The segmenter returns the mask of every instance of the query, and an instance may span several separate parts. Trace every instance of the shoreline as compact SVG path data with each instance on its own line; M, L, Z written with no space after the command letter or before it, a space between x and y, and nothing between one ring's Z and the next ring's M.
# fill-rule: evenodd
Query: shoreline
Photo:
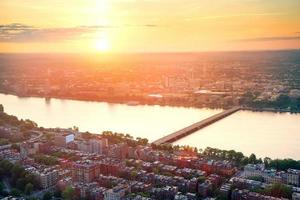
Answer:
M147 102L148 103L138 101L133 101L137 104L133 105L130 105L130 102L134 102L131 100L125 101L112 101L114 100L110 101L107 99L106 100L86 98L61 96L56 96L34 95L21 95L15 92L0 91L0 94L8 95L12 95L17 97L20 98L43 98L46 100L51 100L51 98L61 100L81 101L88 102L95 102L113 104L118 104L132 106L147 106L178 107L188 108L203 109L224 109L222 110L230 109L230 107L221 107L215 106L217 107L201 106L194 106L178 104L168 104L156 102L155 103ZM300 114L300 111L296 112L296 111L291 112L289 109L285 109L267 108L269 107L261 108L256 108L247 106L239 105L241 108L240 110L246 111L259 112L264 112L281 113ZM237 105L232 105L235 106Z

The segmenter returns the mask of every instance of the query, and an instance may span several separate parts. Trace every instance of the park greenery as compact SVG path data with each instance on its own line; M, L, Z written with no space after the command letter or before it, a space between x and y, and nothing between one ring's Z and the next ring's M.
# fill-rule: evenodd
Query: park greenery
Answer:
M11 143L15 143L20 142L31 137L32 133L31 130L32 130L38 127L36 123L28 119L25 120L21 119L19 120L16 116L10 115L4 112L4 108L0 103L0 126L14 127L17 131L18 132L22 133L18 136L14 135L10 135L10 133L4 129L0 129L0 146L5 145Z
M24 120L22 119L19 120L16 116L12 115L10 115L4 112L5 111L1 112L1 110L4 110L2 105L0 103L0 126L3 125L8 125L16 127L18 127L23 131L27 131L37 127L37 124L34 122L28 119Z
M68 188L67 186L63 192L62 191L62 196L64 200L73 200L75 197L75 191L72 187L68 186Z
M241 104L252 108L257 109L271 108L277 110L289 110L292 112L300 112L300 98L292 98L288 95L286 94L282 94L278 95L276 99L271 101L272 100L258 100L258 98L260 94L259 92L254 92L248 91L246 92L245 92L241 99Z
M69 152L55 151L56 152L52 152L50 155L55 158L65 159L75 161L79 160L81 158L77 155L76 154L76 153Z
M259 188L253 189L253 192L256 192L264 195L269 196L275 197L282 198L292 199L292 188L290 186L280 183L274 183L270 185L269 185L265 188Z
M148 144L148 139L144 138L137 137L135 140L131 135L127 134L119 133L114 133L110 131L104 131L101 136L108 139L110 143L116 144L119 143L124 143L122 142L129 144L127 145L132 146L134 147L138 145L142 145L144 146Z
M13 196L19 196L23 194L28 195L30 195L35 189L39 189L39 183L36 176L35 175L31 173L26 171L23 167L23 166L17 163L15 164L12 163L7 160L3 159L0 158L0 180L7 181L9 185L13 187L10 193ZM3 188L0 192L3 193Z
M286 198L291 199L292 197L292 189L291 187L281 183L275 183L269 186L265 189L264 189L263 193L266 195L281 198Z
M172 153L173 153L180 150L183 151L191 152L195 152L201 157L211 158L219 160L225 159L228 160L235 162L238 166L243 166L247 164L265 164L266 168L272 168L278 170L282 170L284 171L291 168L294 169L299 169L300 171L300 160L286 159L274 159L274 160L268 157L263 158L257 158L255 154L252 153L250 156L246 156L241 152L237 152L234 150L220 150L222 149L208 147L203 150L192 147L186 146L170 145L172 144L157 145L151 144L154 149L166 151Z
M264 160L264 164L265 164L267 168L273 168L277 170L286 170L290 168L295 169L296 169L300 170L300 160L297 161L292 159L275 159L273 160L269 158L265 158Z
M33 156L35 157L34 158L35 162L45 165L50 166L57 165L58 163L58 161L56 157L43 154L38 154Z

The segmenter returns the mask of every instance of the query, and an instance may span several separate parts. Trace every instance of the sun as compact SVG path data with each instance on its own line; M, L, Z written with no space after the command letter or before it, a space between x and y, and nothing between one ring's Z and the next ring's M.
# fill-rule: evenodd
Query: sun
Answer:
M110 46L109 42L107 38L101 38L97 40L95 44L95 47L97 51L101 52L105 52L109 51L110 47Z

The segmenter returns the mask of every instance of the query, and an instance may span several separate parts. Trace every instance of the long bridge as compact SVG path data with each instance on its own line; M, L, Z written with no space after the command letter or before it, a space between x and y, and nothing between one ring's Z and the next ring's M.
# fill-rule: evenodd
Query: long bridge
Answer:
M240 107L234 107L230 109L229 109L203 120L193 124L187 127L175 132L161 138L153 142L153 144L158 145L164 144L167 143L171 143L176 141L194 132L212 124L240 110L242 108Z

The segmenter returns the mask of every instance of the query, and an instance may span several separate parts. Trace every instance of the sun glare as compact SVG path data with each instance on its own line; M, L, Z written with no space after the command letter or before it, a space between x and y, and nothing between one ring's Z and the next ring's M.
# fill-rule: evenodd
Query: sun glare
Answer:
M109 51L110 47L109 41L105 38L100 38L102 39L97 40L95 46L97 51L101 52L105 52Z

